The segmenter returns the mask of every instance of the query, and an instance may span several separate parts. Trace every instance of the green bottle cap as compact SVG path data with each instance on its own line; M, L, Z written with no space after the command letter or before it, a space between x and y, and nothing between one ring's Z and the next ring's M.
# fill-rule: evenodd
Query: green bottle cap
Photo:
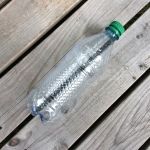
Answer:
M118 21L113 21L109 26L110 29L114 32L115 32L115 33L119 38L125 31L125 29L123 25Z

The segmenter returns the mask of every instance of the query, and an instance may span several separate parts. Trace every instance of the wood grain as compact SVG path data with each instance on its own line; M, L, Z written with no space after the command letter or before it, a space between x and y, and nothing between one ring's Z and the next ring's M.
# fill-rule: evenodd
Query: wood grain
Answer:
M17 134L13 139L19 139L20 143L13 148L9 143L2 150L17 149L38 149L38 150L42 149L46 150L55 147L65 145L69 147L96 121L120 96L150 67L150 42L150 12L148 11L132 26L118 42L114 45L113 50L112 57L108 66L105 70L104 74L94 83L92 87L87 90L83 95L78 102L74 110L56 123L42 125L38 117L34 119ZM60 58L63 54L63 52L59 50L64 50L71 41L67 41L72 37L70 33L65 34L64 31L65 28L63 26L60 28L50 37L42 44L30 55L23 60L19 65L14 68L11 73L6 79L10 80L10 76L15 72L15 78L19 79L20 76L21 81L25 78L30 79L35 72L37 75L37 71L44 66L44 70L40 70L39 77L34 78L34 82L39 80L52 66L52 64L55 64ZM25 92L19 97L20 99L17 106L13 105L10 110L5 117L10 113L11 117L2 124L4 128L2 135L5 136L7 131L10 132L11 128L15 126L22 118L28 114L26 108L25 99L21 99L26 96ZM34 65L35 62L33 60L38 57L38 61L41 62L46 58L46 54L39 55L43 49L52 49L54 50L52 54L49 54L51 59L47 58L48 61L43 64L38 63ZM95 3L97 1L89 1L81 10L77 12L78 16L82 11L82 16L84 16L83 10L90 10L85 7L91 6L94 2L96 5L95 10L98 3ZM71 23L75 24L73 21L76 14L65 23L66 27L72 27ZM80 31L81 26L80 24L77 31L75 30L73 35L77 35L75 33ZM61 35L67 43L61 43ZM114 17L119 19L119 15L111 13ZM52 39L52 38L57 41L57 46ZM89 21L93 24L93 18ZM2 117L1 122L6 118ZM50 40L54 44L50 45ZM115 12L119 11L117 7ZM73 40L74 42L76 38L74 36ZM27 62L31 61L28 66ZM23 85L25 86L27 79ZM11 127L8 125L12 123ZM144 64L141 68L141 64ZM34 73L33 71L33 65L34 67ZM31 69L31 72L28 71ZM84 19L84 23L86 22ZM102 9L102 3L101 6Z
M123 149L132 150L138 150L145 142L150 136L150 83L150 76L129 96L125 101L122 102L120 106L107 117L92 133L77 149L78 150L84 150L82 149L91 150L119 150Z
M37 83L50 69L69 49L81 36L88 35L98 32L107 24L114 18L121 20L123 23L127 22L129 18L133 16L140 9L145 5L147 1L131 0L119 2L117 0L113 2L111 6L109 5L110 1L104 2L103 1L99 2L99 0L95 0L93 1L89 1L76 13L70 18L57 30L42 43L29 55L20 63L17 65L8 73L0 80L0 126L2 126L2 130L0 130L0 141L4 138L13 130L27 117L29 113L26 107L26 100L24 99L31 87ZM118 71L121 67L120 65L116 65L117 62L115 61L112 66L113 70L113 74ZM138 41L141 41L142 44L138 44L139 48L142 47L148 43L148 41L144 41L145 35L144 38L139 39ZM131 59L135 55L134 51L131 56L127 55L125 60ZM135 41L135 33L134 36L130 36L130 40ZM139 74L139 77L143 73L143 69ZM122 57L118 56L121 62ZM135 6L135 9L130 9ZM128 54L125 51L124 55ZM115 48L119 50L122 48ZM125 15L127 17L121 17ZM144 29L140 29L141 32Z
M13 0L7 7L1 11L0 12L0 66L0 72L1 72L24 52L40 38L44 33L51 28L68 12L82 0L27 0L23 1L17 0Z

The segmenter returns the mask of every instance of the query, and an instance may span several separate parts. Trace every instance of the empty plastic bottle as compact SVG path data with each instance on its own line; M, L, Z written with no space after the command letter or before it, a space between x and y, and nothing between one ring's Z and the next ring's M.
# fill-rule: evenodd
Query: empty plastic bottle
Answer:
M84 89L89 87L92 82L95 78L95 76L101 74L106 63L107 63L111 53L111 49L110 45L112 45L115 41L119 39L119 38L125 30L123 26L117 21L113 21L109 26L105 28L102 32L90 37L88 37L80 41L58 62L46 75L36 86L34 89L32 89L28 96L29 103L29 107L33 115L39 115L42 121L50 121L64 113L70 109L72 109L73 104L77 98L82 93Z

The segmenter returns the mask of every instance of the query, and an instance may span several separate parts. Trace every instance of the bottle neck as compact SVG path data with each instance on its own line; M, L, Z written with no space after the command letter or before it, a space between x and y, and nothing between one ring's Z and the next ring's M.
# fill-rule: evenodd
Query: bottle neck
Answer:
M106 26L105 30L107 37L108 35L112 42L113 42L119 39L119 37L111 28L107 27Z

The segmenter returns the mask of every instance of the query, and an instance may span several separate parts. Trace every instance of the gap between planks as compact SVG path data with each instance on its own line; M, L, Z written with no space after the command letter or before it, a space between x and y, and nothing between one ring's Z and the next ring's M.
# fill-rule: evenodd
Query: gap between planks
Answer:
M132 34L133 34L129 40L130 40L129 43L126 43L128 41L126 41L125 44L123 40L122 43L124 46L130 44L130 46L132 50L133 50L132 56L129 56L128 55L127 52L128 51L129 51L128 49L124 50L123 55L122 52L118 53L117 54L115 59L116 59L123 65L125 62L124 58L123 58L119 56L125 55L126 61L129 62L127 61L131 62L124 65L129 68L125 68L123 67L118 73L119 76L118 81L114 81L116 82L121 86L122 90L121 92L125 91L126 89L127 88L135 82L135 78L131 78L134 76L132 75L136 75L134 77L138 78L137 79L145 72L146 68L144 69L143 67L140 71L136 66L138 65L139 61L145 61L146 57L148 53L148 47L145 49L143 51L142 56L140 52L140 54L136 55L136 57L133 57L134 55L133 53L138 53L137 48L141 48L143 49L144 44L147 44L142 42L147 41L149 37L146 35L143 36L145 37L140 38L141 42L142 43L139 43L139 39L133 38L137 35L133 35L135 34L133 31L134 31L133 29ZM32 122L33 123L35 127L40 126L40 121L38 124L36 119L34 119L28 126L29 130L34 127L31 126ZM138 32L143 32L143 28L145 28L145 22L142 23L142 21L140 22L141 26L140 25L138 26L139 30L137 33L138 34L142 34ZM132 83L125 83L125 81L124 80L127 79ZM135 44L137 46L135 50L133 47L133 42L135 47ZM81 118L78 118L79 120L83 122L82 117L81 115ZM147 66L149 66L148 60L144 63L147 63ZM147 26L148 30L143 33L146 34L145 32L148 32L149 30L149 26L148 28ZM107 74L109 70L109 68L106 72L106 77L107 75ZM122 75L125 75L122 77L126 78L124 79L123 80L121 76ZM84 120L86 125L87 127L87 121ZM24 129L25 133L27 132L29 132ZM110 84L108 81L106 85ZM131 59L132 57L132 60L133 61L129 61ZM116 48L117 50L117 46L116 44ZM112 81L111 77L110 80ZM128 59L127 56L128 56L129 57ZM119 65L118 67L121 66L118 64ZM116 77L117 76L113 77L116 78ZM81 127L81 126L82 125L78 126ZM109 89L107 86L106 87ZM115 95L118 96L120 95ZM19 136L20 132L18 135ZM124 53L125 51L126 53ZM119 68L115 68L117 69ZM121 74L120 76L120 72ZM118 92L117 94L119 94ZM109 107L108 105L107 107ZM42 129L42 127L40 128ZM42 132L44 131L40 131ZM84 132L83 130L82 132ZM81 132L80 134L82 134ZM74 134L73 136L75 136ZM79 134L78 136L80 136ZM69 142L68 140L67 142ZM137 41L134 41L135 40ZM63 134L63 131L62 132Z
M119 14L118 20L119 18L123 23L127 22L126 18L127 19L132 16L136 13L139 7L143 7L147 1L142 1L142 3L136 0L127 2L119 2L117 7L116 4L119 1L114 1L110 7L111 8L107 8L110 2L105 2L98 3L98 0L92 1L94 2L89 1L85 7L83 8L65 23L54 33L46 40L41 44L28 56L20 63L12 69L9 73L4 76L0 82L1 86L0 94L1 100L1 105L0 114L1 116L0 123L2 126L3 130L1 130L2 134L0 135L0 139L5 137L16 127L29 115L25 107L27 101L23 100L33 84L37 83L56 62L62 57L71 46L76 41L84 34L86 27L89 31L88 27L93 32L98 32L99 28L94 25L102 27L103 27ZM17 117L16 118L14 124L10 127L8 127L9 121L7 120L12 120L13 116ZM88 16L93 13L90 21ZM132 7L137 5L136 9L131 9ZM93 11L94 7L97 8L95 11ZM97 13L99 9L102 12ZM92 29L93 25L94 27L94 31ZM69 28L69 30L63 31ZM91 8L91 4L93 7ZM45 50L43 53L43 49ZM86 20L81 20L84 19Z

